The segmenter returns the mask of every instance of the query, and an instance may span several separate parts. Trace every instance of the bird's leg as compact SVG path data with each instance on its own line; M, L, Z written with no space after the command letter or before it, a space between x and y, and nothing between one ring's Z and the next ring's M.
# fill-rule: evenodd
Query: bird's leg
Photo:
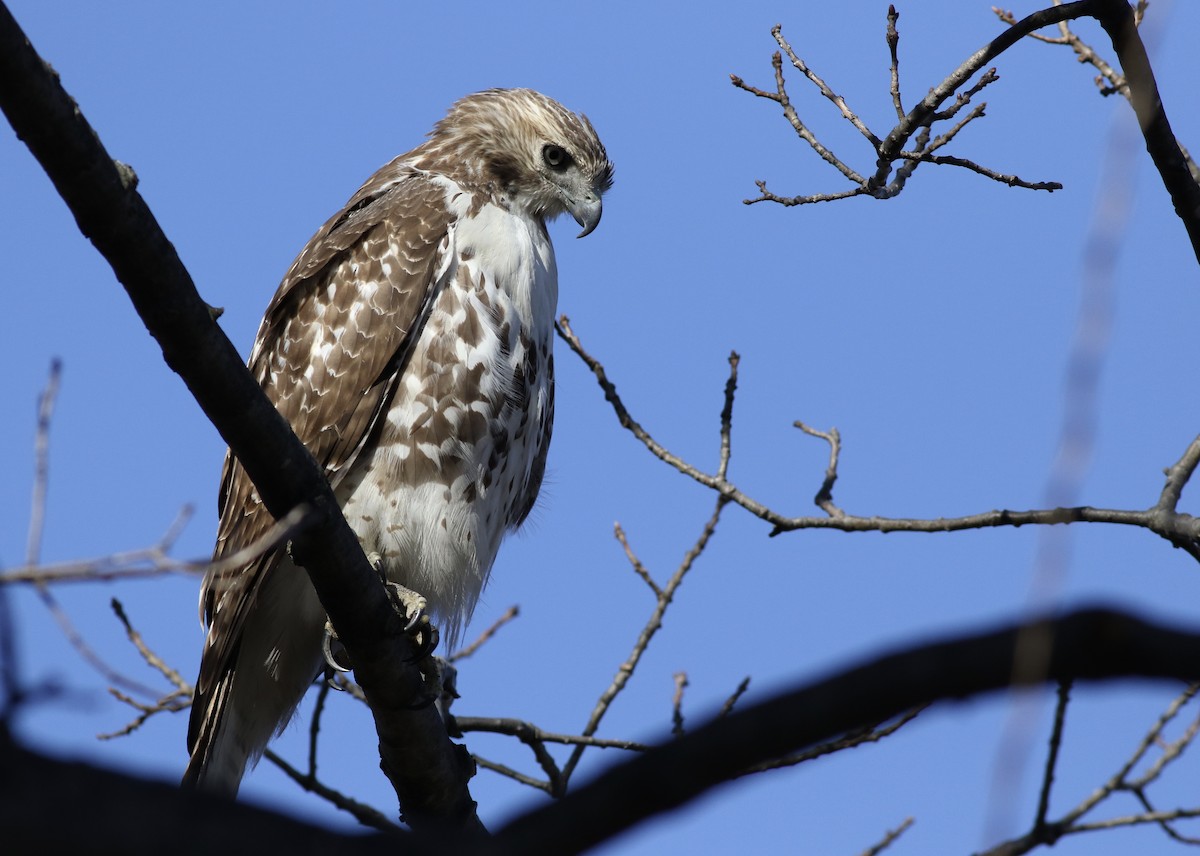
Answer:
M437 646L439 639L437 629L432 624L426 612L427 601L423 595L389 579L384 568L382 555L373 551L367 557L369 562L375 569L386 589L395 611L407 620L404 632L414 637L419 646L417 660L424 660Z
M438 647L439 635L425 611L428 602L423 595L387 578L382 556L375 551L367 555L368 561L376 571L384 585L394 610L407 621L403 631L414 637L419 647L417 661L428 662L430 653ZM339 642L331 622L327 620L324 629L322 648L325 664L325 680L332 688L340 689L333 680L335 671L345 673L351 671L344 647ZM438 685L438 667L432 664L428 670L421 668L427 683Z

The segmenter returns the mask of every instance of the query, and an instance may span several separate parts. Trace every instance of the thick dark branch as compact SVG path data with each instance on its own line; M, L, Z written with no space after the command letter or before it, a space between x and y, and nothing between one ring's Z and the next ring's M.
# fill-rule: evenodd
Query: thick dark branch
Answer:
M1167 678L1193 682L1200 678L1200 634L1164 628L1120 612L1094 609L971 636L951 638L885 655L725 716L622 764L561 801L517 819L491 839L479 839L455 851L494 854L576 854L654 815L664 813L737 776L748 766L768 761L902 714L905 710L937 701L963 699L1012 685L1019 646L1032 637L1044 640L1044 670L1030 681L1037 684L1133 677ZM340 836L227 801L180 793L177 789L39 757L16 746L0 728L0 824L6 843L35 841L42 850L70 852L95 849L98 830L121 829L121 853L158 853L185 847L185 852L260 853L262 839L290 853L420 852L421 842L408 837L412 850L395 837ZM63 803L74 806L71 824L59 823ZM1095 826L1082 823L1071 831L1084 831ZM1139 823L1158 819L1145 814ZM437 852L450 852L439 842Z
M387 834L344 836L248 805L203 795L185 794L172 786L141 780L82 764L49 759L17 746L0 727L0 824L6 853L119 853L134 856L168 853L183 854L219 853L223 856L261 856L268 841L272 850L295 856L306 854L383 854L434 852L413 847L414 838L399 831ZM62 806L70 805L70 822L64 822Z
M51 68L40 59L7 9L0 5L0 108L52 180L83 232L111 265L143 321L161 347L166 363L182 377L204 411L245 467L269 510L278 519L305 502L316 511L314 524L294 539L293 554L304 564L367 693L379 732L384 770L391 776L407 819L414 824L480 828L466 784L472 769L465 751L451 743L434 708L412 709L424 690L419 672L407 661L412 651L385 593L339 509L322 472L248 372L234 347L217 325L172 246L136 189L136 178L130 169L112 159Z
M1161 100L1152 68L1136 26L1133 10L1125 0L1092 0L1094 8L1088 12L1098 20L1110 38L1121 64L1130 93L1129 98L1136 115L1150 155L1171 198L1177 215L1183 222L1198 261L1200 261L1200 188L1188 167L1188 159L1175 137Z
M1028 639L1031 630L1046 639L1045 668L1036 684L1139 676L1192 681L1200 676L1200 634L1167 629L1118 612L1096 609L1077 612L1064 618L1008 627L979 635L954 638L887 655L716 720L617 767L558 802L519 818L497 833L478 852L564 854L578 853L652 816L662 814L735 777L745 767L787 754L852 729L884 721L909 709L941 700L958 700L1011 685L1019 639Z

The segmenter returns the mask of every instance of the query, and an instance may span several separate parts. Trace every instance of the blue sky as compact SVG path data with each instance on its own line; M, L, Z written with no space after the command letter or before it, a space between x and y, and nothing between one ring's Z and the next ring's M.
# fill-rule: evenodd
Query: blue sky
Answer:
M601 228L577 242L573 223L555 225L563 311L618 386L635 417L677 455L712 470L728 351L742 353L731 478L747 493L787 513L808 513L826 463L827 448L790 427L795 419L840 430L845 444L835 499L854 514L926 517L1041 506L1063 414L1063 379L1083 281L1084 246L1102 184L1113 175L1131 178L1136 193L1116 250L1115 316L1098 389L1095 452L1079 500L1097 506L1145 508L1200 425L1191 374L1200 356L1197 264L1146 155L1106 162L1109 137L1128 105L1100 97L1067 49L1024 43L1000 58L986 117L963 132L948 151L1026 179L1063 182L1054 195L1008 188L959 169L921 167L901 197L794 208L741 204L761 178L782 195L845 190L842 178L799 142L773 105L733 89L728 73L770 87L771 26L779 21L796 49L882 137L891 125L883 3L814 4L609 4L598 10L552 4L62 4L17 0L8 4L116 157L137 169L141 189L231 339L245 353L278 279L312 232L381 164L416 143L456 97L489 86L533 86L590 115L617 167ZM32 475L35 401L54 356L65 366L52 440L44 561L99 556L154 543L186 503L198 509L175 554L198 559L210 551L223 445L143 329L123 293L23 145L0 133L0 258L4 259L3 393L0 563L22 563ZM750 699L890 646L1021 614L1028 601L1038 529L913 536L803 532L767 539L768 526L731 507L602 735L653 740L668 734L673 672L690 674L685 713L697 723L750 674ZM619 427L588 371L559 343L557 421L547 486L532 525L504 546L468 637L517 602L523 616L461 669L459 713L524 717L552 731L578 731L654 606L611 535L618 520L648 568L664 580L699 533L714 497L656 461ZM1006 697L935 708L889 742L728 786L605 847L604 852L859 852L911 814L917 821L892 853L963 852L1023 831L1034 806L1049 704L1024 731L1030 759L993 799L1000 736L1013 708ZM183 771L186 715L158 717L129 739L96 742L130 718L61 637L34 596L17 594L21 662L28 681L55 681L62 694L25 712L19 733L44 749L173 780ZM1174 621L1193 621L1200 587L1193 561L1147 532L1091 526L1070 530L1072 555L1056 604L1105 599ZM151 645L190 677L199 659L195 578L61 588L59 596L90 642L121 669L152 683L106 606L116 594ZM1051 814L1073 805L1113 772L1172 694L1172 687L1121 684L1078 692ZM900 3L902 85L909 105L1000 29L987 3ZM1200 7L1160 1L1154 55L1161 91L1178 136L1200 149L1192 58ZM327 723L321 771L332 784L390 811L368 715L340 698ZM788 73L793 102L819 135L862 172L874 163L867 145L796 72ZM348 823L263 764L243 785L244 796L326 824ZM471 789L490 825L540 802L538 794L481 771ZM1062 841L1060 853L1159 852L1163 836L1147 829ZM471 749L533 772L532 759L509 739L471 736ZM278 745L296 760L305 728L293 727ZM597 752L583 766L587 777L615 759ZM1195 796L1166 782L1164 805ZM1079 27L1100 48L1098 27Z

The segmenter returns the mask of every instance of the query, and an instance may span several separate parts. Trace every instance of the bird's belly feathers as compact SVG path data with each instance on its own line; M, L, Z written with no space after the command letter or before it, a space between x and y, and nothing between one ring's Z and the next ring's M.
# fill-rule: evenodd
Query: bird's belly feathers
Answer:
M439 295L400 382L375 447L366 447L337 489L346 518L367 551L380 554L389 578L425 595L451 645L473 609L506 531L519 525L531 507L540 485L552 422L552 323L535 324L515 308L509 294L464 266Z

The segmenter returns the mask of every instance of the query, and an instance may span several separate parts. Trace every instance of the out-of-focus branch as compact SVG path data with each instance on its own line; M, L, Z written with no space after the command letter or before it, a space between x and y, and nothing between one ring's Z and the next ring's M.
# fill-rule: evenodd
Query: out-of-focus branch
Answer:
M202 575L210 569L217 573L243 566L254 558L295 537L317 517L308 506L297 506L276 522L258 539L244 548L216 562L205 560L175 560L169 555L192 513L191 506L185 506L157 543L148 547L93 559L45 565L24 566L0 572L0 585L24 584L47 585L76 582L107 582L122 579L152 577L173 573Z
M466 784L474 770L466 751L450 742L438 713L417 704L424 694L423 678L412 661L416 652L376 575L343 517L323 473L254 380L200 296L175 251L137 190L133 170L113 160L51 68L39 57L8 10L0 4L0 108L47 173L82 230L110 264L144 323L162 348L165 361L182 379L251 477L267 508L278 520L298 505L309 504L317 514L316 522L293 541L292 555L305 567L368 696L380 739L382 766L394 786L407 820L416 827L482 831Z
M516 819L492 838L462 843L455 852L486 854L573 854L613 837L642 820L685 803L754 764L796 752L847 731L888 720L914 707L940 700L959 700L1011 685L1018 638L1030 635L1027 623L910 648L879 657L715 720L615 767L562 800ZM177 789L40 757L18 747L0 728L0 826L11 840L37 840L42 849L69 852L94 848L99 830L121 829L123 853L158 853L178 847L179 828L187 828L192 849L231 855L261 852L260 840L268 839L292 853L392 853L410 841L414 852L436 852L410 836L340 836L225 800L183 795ZM1134 676L1192 681L1200 679L1200 634L1175 630L1111 610L1086 610L1040 622L1048 645L1046 681L1092 681ZM61 823L61 807L46 794L86 794L73 809L73 824ZM1081 830L1125 822L1117 818L1078 825ZM1158 822L1171 812L1141 814L1139 822ZM1143 743L1151 746L1158 738L1153 731Z
M1057 619L1044 619L976 635L948 639L883 656L713 721L614 768L557 802L515 820L475 851L481 853L578 853L652 816L682 805L750 766L793 753L852 729L885 721L908 710L940 700L958 700L1011 685L1020 638L1029 638L1032 623L1041 627L1034 635L1046 639L1046 671L1036 682L1090 681L1135 676L1191 681L1200 680L1200 633L1173 630L1118 612L1091 608Z

